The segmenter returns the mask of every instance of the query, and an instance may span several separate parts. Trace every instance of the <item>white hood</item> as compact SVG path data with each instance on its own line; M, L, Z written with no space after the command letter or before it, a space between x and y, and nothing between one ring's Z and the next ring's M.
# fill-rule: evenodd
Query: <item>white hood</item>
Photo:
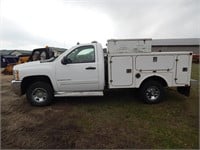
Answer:
M41 65L40 61L35 61L31 62L27 62L22 64L15 65L13 69L14 70L16 70L28 67L37 67L40 63Z

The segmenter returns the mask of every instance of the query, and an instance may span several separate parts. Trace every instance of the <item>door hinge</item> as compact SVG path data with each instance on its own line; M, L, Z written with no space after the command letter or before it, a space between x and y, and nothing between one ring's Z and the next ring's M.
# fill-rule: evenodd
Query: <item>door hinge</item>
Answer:
M175 81L179 79L175 78L174 81L175 79Z
M178 59L175 60L178 61Z
M109 62L112 63L112 61Z
M110 82L113 82L113 80L110 80Z

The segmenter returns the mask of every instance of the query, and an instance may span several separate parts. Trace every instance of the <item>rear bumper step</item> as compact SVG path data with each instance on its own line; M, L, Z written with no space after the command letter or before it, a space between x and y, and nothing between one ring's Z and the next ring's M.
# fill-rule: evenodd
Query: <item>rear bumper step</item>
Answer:
M190 86L186 86L188 87L177 87L177 91L181 94L185 96L188 96L189 98L190 94Z

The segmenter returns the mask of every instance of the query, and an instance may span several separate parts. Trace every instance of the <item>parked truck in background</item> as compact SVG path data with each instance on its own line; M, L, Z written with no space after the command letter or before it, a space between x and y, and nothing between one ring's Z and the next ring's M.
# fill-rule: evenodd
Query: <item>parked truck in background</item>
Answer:
M9 74L9 75L13 74L13 67L18 64L21 64L27 62L41 60L49 59L51 58L59 55L66 50L66 49L54 47L50 47L46 46L45 48L41 48L33 49L32 53L31 53L28 55L19 55L18 57L16 56L4 56L3 61L3 67L5 67L2 71L3 74ZM10 62L8 61L9 59L10 61Z
M160 102L163 98L165 91L165 87L176 87L179 92L187 96L189 95L190 87L192 56L192 52L151 52L151 39L113 39L108 40L106 53L105 54L100 43L96 42L85 44L79 44L67 50L57 58L26 63L15 66L13 72L14 76L14 80L12 80L12 87L16 94L21 95L26 94L28 101L33 105L42 106L50 104L54 97L85 96L103 96L105 90L137 88L139 89L140 95L144 102L152 104Z

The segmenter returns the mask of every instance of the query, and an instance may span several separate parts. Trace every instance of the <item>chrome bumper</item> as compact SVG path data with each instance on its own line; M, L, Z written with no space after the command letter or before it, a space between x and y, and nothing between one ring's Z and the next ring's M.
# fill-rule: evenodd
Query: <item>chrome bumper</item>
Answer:
M21 88L21 81L17 81L13 80L11 82L11 86L12 90L16 95L21 96L22 95Z

